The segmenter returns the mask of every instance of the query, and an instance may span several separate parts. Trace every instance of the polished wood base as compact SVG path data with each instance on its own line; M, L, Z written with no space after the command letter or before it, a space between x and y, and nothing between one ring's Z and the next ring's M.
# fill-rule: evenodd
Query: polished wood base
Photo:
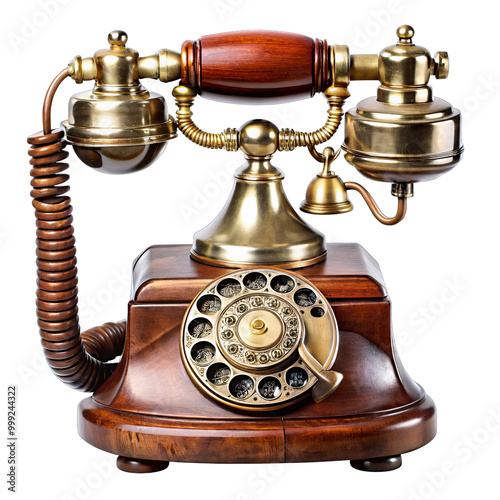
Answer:
M351 466L361 470L391 470L401 465L401 456L398 464L393 457L420 447L430 441L435 435L435 408L431 399L426 397L421 401L405 409L374 415L330 418L288 419L281 417L248 417L237 420L183 419L135 414L106 408L89 398L82 401L79 406L79 431L81 436L92 445L114 454L134 454L137 461L151 460L165 463L169 461L214 463L270 463L351 460ZM146 472L141 470L125 469L119 465L121 469L130 472ZM383 458L374 458L377 453L383 454Z
M200 392L191 381L181 361L179 336L182 320L190 302L201 288L227 271L198 263L189 258L189 246L166 246L150 248L135 261L132 297L129 307L126 344L122 360L112 375L93 396L80 402L78 424L81 437L94 446L128 459L120 459L121 469L135 472L144 470L138 466L146 461L170 462L255 463L351 460L353 466L362 470L392 470L401 464L400 455L423 446L433 439L436 432L436 413L433 401L406 373L396 352L391 327L391 307L378 265L359 245L329 245L327 261L301 270L301 274L318 286L333 308L339 327L339 350L333 369L345 375L341 385L331 397L318 404L309 398L288 409L273 414L244 413L215 402Z

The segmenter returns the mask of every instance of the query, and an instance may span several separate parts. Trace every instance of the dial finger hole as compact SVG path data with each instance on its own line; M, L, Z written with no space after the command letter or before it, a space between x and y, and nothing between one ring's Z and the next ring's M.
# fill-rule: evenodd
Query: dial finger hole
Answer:
M295 286L294 280L290 276L284 275L278 275L274 277L271 281L271 288L275 291L279 293L288 293L292 291Z
M240 293L242 289L241 284L236 279L232 278L228 278L221 281L217 287L217 290L220 295L226 298L230 298L234 297Z
M285 378L287 385L292 388L297 389L303 388L307 384L308 380L308 376L306 371L299 367L293 367L287 371Z
M324 309L320 307L315 307L311 309L311 315L314 317L322 317L325 313Z
M215 356L215 347L211 343L204 341L196 343L191 350L191 357L196 364L201 365L205 365L211 363Z
M221 302L220 298L214 295L204 295L198 299L197 303L197 307L200 312L206 314L214 314L221 310Z
M281 394L282 388L280 381L276 378L271 376L267 376L260 381L258 385L258 391L261 396L265 399L269 400L278 398Z
M247 398L253 393L254 389L254 383L253 379L246 375L237 375L230 381L229 386L229 390L232 396L238 399L242 400Z
M258 290L262 289L266 286L267 282L267 278L263 274L259 272L252 272L244 276L243 283L247 289L254 290Z
M297 291L294 295L294 302L301 307L309 307L315 304L317 298L315 293L311 290L306 288L302 288Z
M217 386L221 386L227 384L230 378L231 374L231 370L226 364L222 363L215 363L207 369L206 375L208 380L213 384Z
M212 333L213 327L209 320L205 318L196 318L189 323L188 328L188 332L192 337L197 338L203 338L208 336Z

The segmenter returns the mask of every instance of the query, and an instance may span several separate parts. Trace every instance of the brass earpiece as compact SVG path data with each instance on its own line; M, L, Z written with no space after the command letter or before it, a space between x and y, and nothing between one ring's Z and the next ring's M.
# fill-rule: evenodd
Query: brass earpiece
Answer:
M139 78L158 78L165 82L179 77L180 67L179 55L163 49L154 56L140 58L136 50L126 47L127 35L122 31L113 31L108 36L110 48L97 51L92 58L82 59L79 55L69 64L69 75L78 83L88 80L95 80L94 89L74 95L69 102L69 117L63 124L68 142L72 144L77 155L85 164L99 171L114 174L127 173L143 169L152 164L162 153L169 139L176 137L176 127L173 118L168 115L166 102L161 95L149 91L140 83Z
M365 176L375 180L398 183L431 180L452 169L461 160L463 149L461 138L461 123L460 112L443 99L433 98L432 90L428 83L432 74L438 79L447 78L449 65L447 52L438 52L433 59L427 49L413 44L414 29L407 25L398 27L397 33L399 40L397 44L384 48L378 56L378 78L381 84L378 89L377 96L362 100L357 107L346 112L344 149L346 160Z

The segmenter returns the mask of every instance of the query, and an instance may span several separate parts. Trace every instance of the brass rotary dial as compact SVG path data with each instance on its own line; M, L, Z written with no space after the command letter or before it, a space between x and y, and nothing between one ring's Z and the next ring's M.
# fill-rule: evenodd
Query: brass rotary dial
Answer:
M181 348L184 364L191 378L202 391L221 402L241 409L256 410L270 410L289 405L304 398L312 391L313 399L319 401L329 396L339 384L342 376L330 370L336 355L338 340L337 326L331 307L316 287L297 274L276 269L258 269L247 271L237 271L216 280L199 293L187 311L182 327Z

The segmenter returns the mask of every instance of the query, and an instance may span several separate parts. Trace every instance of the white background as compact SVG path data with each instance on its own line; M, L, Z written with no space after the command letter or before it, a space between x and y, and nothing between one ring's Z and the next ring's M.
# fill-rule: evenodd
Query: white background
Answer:
M322 1L217 0L181 2L30 0L6 4L2 18L2 170L4 174L0 217L2 357L2 432L5 436L6 384L18 384L18 498L87 499L124 498L201 498L214 499L333 498L401 500L469 498L489 490L493 498L498 492L498 452L500 432L498 293L498 161L496 157L500 70L496 61L497 23L491 2L451 2L390 0L338 2ZM242 29L268 29L295 32L350 46L352 53L375 53L396 42L395 29L405 22L416 28L415 42L432 51L448 50L451 62L449 79L431 82L436 94L462 109L465 157L456 169L434 182L417 184L407 217L399 226L385 227L375 221L356 192L350 195L356 210L340 216L302 216L333 241L359 241L380 263L393 304L393 323L402 361L412 377L423 385L438 405L438 437L429 445L403 457L403 468L386 474L360 473L346 462L278 465L204 465L173 463L165 472L149 475L130 475L114 469L114 457L87 445L76 433L76 406L84 396L66 387L53 376L43 360L35 318L35 241L26 136L41 129L41 105L46 88L55 75L77 54L87 57L106 45L107 33L113 29L127 30L130 46L147 56L164 47L178 51L183 41L212 33ZM149 244L190 243L194 232L215 218L230 190L232 170L241 162L241 153L213 152L194 146L181 136L170 143L163 157L147 170L131 176L105 176L89 170L71 155L71 181L79 262L81 319L84 328L125 317L128 298L131 261ZM202 128L217 132L263 116L279 126L312 131L324 122L327 106L321 95L311 100L275 106L238 106L197 99L194 118ZM277 154L274 163L284 170L287 195L298 210L306 185L320 167L304 150ZM387 213L394 212L396 201L390 194L390 185L366 180L341 158L334 167L344 180L363 182ZM53 124L65 120L68 97L90 86L64 81L54 101ZM347 109L376 92L377 82L353 82ZM165 95L173 114L172 86L145 80L145 86ZM7 471L7 447L1 446L1 471ZM329 144L338 147L342 141L341 131ZM7 491L4 472L0 490Z

